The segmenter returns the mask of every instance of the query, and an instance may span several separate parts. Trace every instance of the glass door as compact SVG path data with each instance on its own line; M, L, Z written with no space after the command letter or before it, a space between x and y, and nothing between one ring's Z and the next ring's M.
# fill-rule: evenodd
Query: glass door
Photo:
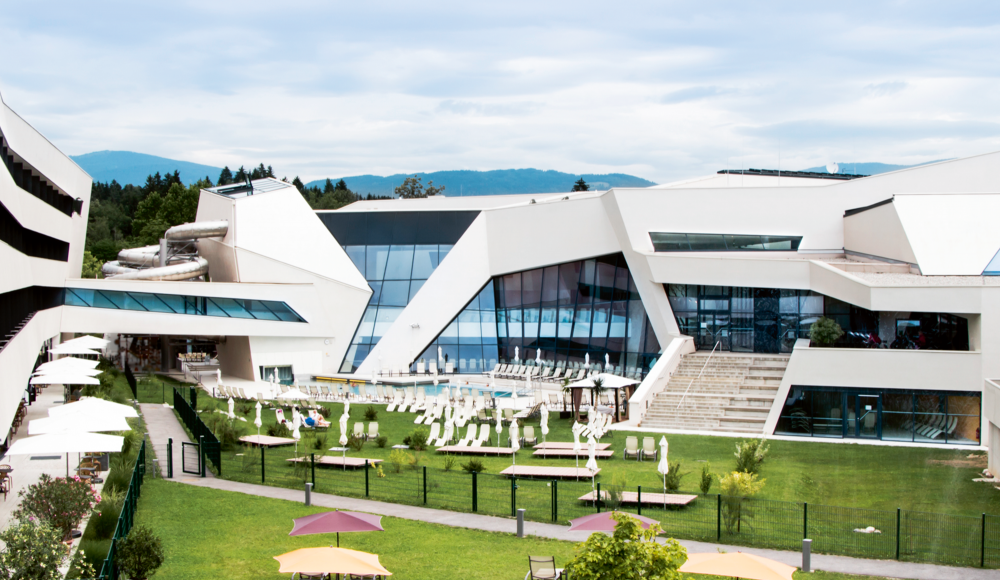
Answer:
M727 351L730 349L729 342L729 326L730 318L728 314L716 313L702 313L700 316L700 326L697 346L699 350L711 350L720 342L718 350Z
M855 399L854 409L853 413L855 420L850 422L847 427L847 436L857 438L878 439L880 436L879 432L880 426L879 416L880 408L880 399L879 395L857 395L853 396L849 395L849 398Z

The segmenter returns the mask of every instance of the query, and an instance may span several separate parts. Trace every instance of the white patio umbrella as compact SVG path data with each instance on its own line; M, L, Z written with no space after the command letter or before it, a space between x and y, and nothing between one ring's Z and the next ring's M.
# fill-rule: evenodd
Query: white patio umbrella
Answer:
M541 418L540 419L540 429L543 436L543 443L545 442L548 431L549 433L548 420L549 412L546 405L543 404L540 409Z
M33 377L38 376L63 375L95 377L103 373L101 370L95 369L90 369L80 367L82 368L53 368L37 371L31 374Z
M628 386L638 384L639 381L607 373L601 373L592 377L588 377L570 384L567 386L573 388L593 388L595 379L600 379L604 388L609 389L619 389Z
M596 459L596 440L592 437L588 437L588 460L585 466L591 473L592 479L592 490L594 486L594 480L598 467ZM602 499L598 498L595 501Z
M589 353L585 353L585 367L587 367L588 372L589 370L590 362Z
M44 363L40 365L37 370L40 371L52 369L80 368L91 369L95 368L100 363L97 361L77 358L68 356Z
M33 385L39 384L48 385L54 384L71 385L98 385L101 383L96 378L80 374L73 374L67 373L45 374L30 378L29 383Z
M582 449L580 439L580 435L584 427L581 423L575 421L572 427L572 431L574 436L574 441L573 446L574 456L576 460L576 466L578 470L579 457L579 453Z
M256 412L256 417L254 423L257 428L257 433L259 438L260 433L260 429L262 425L261 413L262 407L261 403L258 401L255 406Z
M46 417L29 421L28 431L29 435L39 435L63 432L109 432L130 431L131 427L123 416L114 414L91 414L73 413L55 417Z
M541 366L541 351L539 348L536 352L536 354L535 361L537 366Z
M607 370L610 366L610 357L609 353L605 353L605 368L606 372Z
M339 421L341 434L339 441L341 446L345 446L348 441L347 432L347 428L348 416L345 414L341 416Z
M665 436L661 436L661 441L659 442L660 450L660 460L657 467L657 470L663 477L664 509L665 509L666 502L665 478L669 471L668 456L668 443Z
M232 397L229 397L228 402L228 418L231 420L235 419L235 415L234 411L235 403Z
M512 457L513 465L516 465L516 452L520 449L519 434L519 427L516 418L512 420L509 429L509 434L511 441Z
M63 355L90 355L97 356L101 354L99 351L84 347L84 346L68 344L61 344L49 350L50 354Z
M519 347L515 346L515 358L514 356L515 361L519 360Z
M50 408L48 412L50 417L58 417L76 414L115 414L127 418L136 418L140 415L133 407L93 397L84 397L78 401L64 405Z
M446 419L444 426L444 430L442 436L446 444L452 439L454 432L454 421L451 419Z
M301 416L297 412L293 412L292 431L292 437L295 441L295 452L297 457L297 444L301 437L300 431L301 423Z
M296 400L307 399L310 397L308 395L298 390L294 389L289 389L287 392L281 393L276 397L277 399L288 400Z
M498 439L497 446L499 449L500 445L500 438L502 434L502 420L499 411L497 414L495 431L496 431Z
M76 347L81 347L91 349L104 349L111 341L101 338L89 335L84 336L72 339L62 342L60 346L65 345L70 345Z
M345 399L343 412L344 416L349 416L350 402L350 401Z
M69 477L68 466L68 453L92 452L96 453L107 452L120 452L123 444L123 437L96 433L63 431L21 439L15 442L5 454L12 455L27 455L66 454L66 476Z
M436 368L436 372L439 370L442 364L443 356L443 352L442 347L439 346L437 351L438 353L438 357Z

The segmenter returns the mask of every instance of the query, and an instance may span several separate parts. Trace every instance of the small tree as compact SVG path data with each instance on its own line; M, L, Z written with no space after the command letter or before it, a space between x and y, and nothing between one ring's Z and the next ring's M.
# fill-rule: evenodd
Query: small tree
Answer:
M42 474L38 482L20 491L21 504L13 514L15 518L25 520L34 517L59 531L64 539L68 539L72 531L97 504L101 500L88 483L75 476L69 479L63 478L53 478L47 474Z
M66 555L66 549L61 540L61 532L46 523L37 521L33 522L25 518L16 521L0 534L4 547L0 554L0 578L15 580L61 580L62 576L58 569Z
M727 532L731 534L739 534L744 521L749 524L754 515L753 506L748 500L763 488L766 480L758 480L756 474L735 471L720 480L720 484L722 499L722 513Z
M679 580L683 578L678 569L687 559L687 551L673 539L669 539L662 545L654 540L662 530L657 523L644 530L637 519L625 513L616 512L611 516L617 521L613 535L594 533L584 542L577 546L575 557L565 566L569 576L575 580Z
M164 560L164 554L161 540L146 526L141 524L134 527L126 538L119 544L116 562L120 569L132 580L147 580L162 564Z
M811 325L810 330L810 340L820 346L829 346L835 343L844 333L840 325L835 321L826 317L822 317Z
M596 407L598 400L598 396L602 394L607 390L604 384L603 379L599 378L594 378L592 382L593 384L592 392L592 396L593 408L597 408Z
M422 184L422 178L416 175L406 178L402 184L394 189L396 196L403 199L423 198L441 193L445 190L445 186L437 187L433 185L433 181L429 181L426 187Z
M577 181L575 182L572 191L575 192L580 192L589 191L590 187L584 180L582 177Z
M714 477L710 470L710 464L706 462L702 468L701 477L699 486L702 493L707 495L713 483Z
M763 462L769 450L769 446L765 442L763 438L760 439L748 440L737 443L735 455L737 459L736 466L736 471L753 474L758 473L760 466Z

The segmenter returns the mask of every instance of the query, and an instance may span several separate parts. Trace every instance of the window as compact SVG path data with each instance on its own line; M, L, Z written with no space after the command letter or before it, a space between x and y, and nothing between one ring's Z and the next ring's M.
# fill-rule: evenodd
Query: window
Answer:
M214 298L105 290L66 288L64 302L66 306L88 307L121 310L220 317L293 322L307 322L284 302L221 298Z
M714 251L718 252L733 251L798 251L802 236L779 236L736 234L673 233L649 232L655 252L679 252Z

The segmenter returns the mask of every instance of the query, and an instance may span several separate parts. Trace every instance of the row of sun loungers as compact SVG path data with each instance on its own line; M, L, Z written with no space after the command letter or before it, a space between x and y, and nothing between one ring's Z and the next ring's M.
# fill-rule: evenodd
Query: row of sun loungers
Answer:
M572 382L582 380L588 376L599 373L599 370L582 368L577 369L549 366L538 366L507 364L498 364L490 371L483 371L483 375L504 379L519 380L523 381L530 377L532 381L547 382L561 382L567 379ZM628 369L625 374L621 374L621 366L609 367L607 372L620 375L630 379L641 380L642 376L641 370L637 368Z
M953 417L947 418L943 415L936 415L925 421L919 421L907 420L903 425L903 430L909 430L914 427L916 434L930 439L934 439L944 434L953 435L958 425L958 417Z

